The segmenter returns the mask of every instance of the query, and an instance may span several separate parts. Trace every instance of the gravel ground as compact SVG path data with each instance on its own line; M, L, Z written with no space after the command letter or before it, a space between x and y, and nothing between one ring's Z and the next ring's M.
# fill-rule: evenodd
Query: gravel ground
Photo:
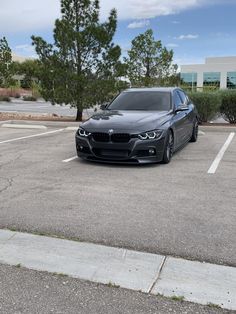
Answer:
M13 267L4 265L0 265L0 313L9 314L28 314L53 313L62 314L76 313L91 314L118 313L122 314L135 313L139 314L144 313L162 314L175 313L187 314L189 313L198 314L233 313L229 311L208 306L204 306L182 301L176 301L159 296L153 296L114 287L91 283L63 276L64 275L56 275L28 270L18 267Z

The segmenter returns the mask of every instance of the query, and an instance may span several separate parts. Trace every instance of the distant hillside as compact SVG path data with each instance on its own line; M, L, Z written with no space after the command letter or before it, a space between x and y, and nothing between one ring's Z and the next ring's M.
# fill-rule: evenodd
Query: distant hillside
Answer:
M14 61L23 62L27 60L33 60L33 58L21 56L17 55L13 53L12 54L12 60Z

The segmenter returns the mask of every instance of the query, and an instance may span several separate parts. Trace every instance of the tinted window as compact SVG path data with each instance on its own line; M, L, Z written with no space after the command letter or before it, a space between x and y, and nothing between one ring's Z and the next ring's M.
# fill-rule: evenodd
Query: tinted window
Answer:
M178 94L179 94L182 101L182 103L187 105L188 101L186 94L182 91L180 90L178 90Z
M183 102L178 93L175 91L174 94L174 102L176 109L182 105L183 103Z
M186 84L192 87L195 86L196 88L197 84L197 73L193 72L194 73L181 73L181 80Z
M214 86L219 87L220 85L221 73L219 72L206 72L204 73L203 74L203 85L206 86Z
M234 89L236 89L236 72L227 72L227 88Z
M162 92L150 91L146 92L139 91L135 92L124 92L119 95L110 105L108 108L110 110L135 110L156 111L169 111L171 108L171 97L170 93L166 92Z

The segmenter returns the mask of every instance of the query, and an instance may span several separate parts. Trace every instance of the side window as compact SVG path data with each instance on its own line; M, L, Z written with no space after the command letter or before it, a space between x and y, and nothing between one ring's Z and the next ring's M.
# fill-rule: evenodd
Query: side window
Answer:
M187 105L188 103L188 99L186 95L183 91L179 90L178 89L178 94L179 94L182 101L182 104Z
M182 105L183 104L182 100L179 95L178 92L175 91L174 94L174 104L176 109Z

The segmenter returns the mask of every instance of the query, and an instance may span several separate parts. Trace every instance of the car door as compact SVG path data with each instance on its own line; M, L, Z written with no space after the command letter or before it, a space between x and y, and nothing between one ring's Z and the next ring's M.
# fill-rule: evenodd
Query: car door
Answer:
M174 121L175 131L176 135L175 142L176 147L178 147L182 145L187 141L188 135L188 131L186 131L186 127L188 130L188 121L187 112L185 111L176 111L178 108L183 106L183 102L177 90L175 90L173 94L174 106L175 110Z
M186 117L185 126L186 136L187 140L192 134L194 120L193 122L194 117L193 114L192 106L190 106L190 102L189 99L186 94L181 90L179 90L177 91L181 99L183 104L187 107L189 108L189 109L185 111Z

